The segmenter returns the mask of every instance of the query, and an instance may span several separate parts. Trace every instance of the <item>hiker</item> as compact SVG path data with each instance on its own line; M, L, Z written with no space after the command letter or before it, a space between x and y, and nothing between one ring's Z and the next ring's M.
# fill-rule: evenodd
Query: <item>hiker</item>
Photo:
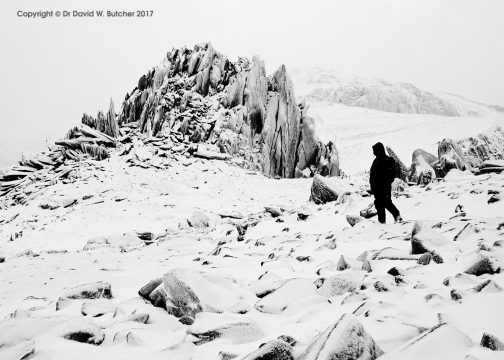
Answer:
M396 173L396 165L394 159L388 156L387 155L383 144L379 142L373 146L373 153L376 157L373 162L370 171L370 178L371 194L373 194L375 198L375 203L374 201L378 216L378 221L383 224L386 222L386 216L385 209L389 211L393 216L396 223L402 221L399 211L392 202L391 195L391 185L394 180Z

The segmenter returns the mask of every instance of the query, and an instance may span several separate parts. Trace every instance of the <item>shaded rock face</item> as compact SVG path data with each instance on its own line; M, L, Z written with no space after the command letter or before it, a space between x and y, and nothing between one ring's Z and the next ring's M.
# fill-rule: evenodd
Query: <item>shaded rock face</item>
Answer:
M396 166L396 178L398 178L404 181L408 181L408 178L409 170L396 154L391 148L387 146L386 148L388 155L394 159Z
M377 345L372 337L367 333L362 325L354 315L348 314L344 314L336 323L332 325L319 336L310 344L305 352L300 356L299 360L328 360L337 359L360 360L374 360L384 353Z
M317 204L324 204L329 202L336 201L341 194L343 194L341 190L336 188L333 184L329 182L320 175L315 175L312 184L311 191L310 200Z
M268 175L289 178L299 176L307 168L313 173L334 176L340 174L338 154L334 143L324 144L317 139L313 122L304 112L304 105L297 105L292 83L284 65L271 76L267 78L264 64L258 56L252 59L240 58L233 63L213 48L210 43L196 45L193 49L183 48L170 50L162 63L141 77L136 88L126 96L117 119L120 126L132 123L142 132L150 136L177 131L188 137L188 143L210 142L218 147L221 152L244 157L244 167L259 170Z
M484 333L481 340L480 344L481 346L489 349L495 351L504 351L504 343L494 335L488 333Z

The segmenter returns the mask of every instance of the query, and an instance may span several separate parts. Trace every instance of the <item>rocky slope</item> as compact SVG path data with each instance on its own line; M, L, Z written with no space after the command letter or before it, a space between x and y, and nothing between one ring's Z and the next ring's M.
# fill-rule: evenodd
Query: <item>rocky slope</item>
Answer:
M227 161L196 158L191 164L175 161L167 168L157 168L153 159L146 160L143 167L114 152L108 160L81 162L69 184L59 181L35 194L25 205L16 204L1 211L0 359L20 359L29 354L34 359L96 358L205 359L330 359L338 354L348 359L414 359L437 358L500 359L504 333L501 325L504 279L502 274L504 227L502 223L504 173L475 175L452 169L442 182L435 181L427 186L396 186L395 200L407 223L379 225L370 211L357 215L373 201L365 191L367 178L272 179L240 168Z
M396 113L413 114L432 114L444 116L482 116L501 111L498 106L491 106L471 101L460 96L446 93L439 93L422 90L409 83L396 83L380 79L357 78L347 79L339 77L334 71L319 68L315 68L307 71L295 70L291 73L299 96L311 102L325 102L331 104L341 104Z
M75 358L170 359L324 360L423 359L500 359L503 353L504 233L502 193L504 189L503 133L501 128L462 140L442 139L435 154L420 148L412 153L412 167L399 160L393 198L406 221L396 224L378 225L366 175L347 177L322 177L340 174L338 153L333 144L319 141L305 104L296 104L291 81L283 67L268 78L259 58L232 63L207 44L170 51L162 64L140 78L138 85L126 98L118 116L113 109L89 116L46 152L23 160L2 176L0 201L0 360ZM400 160L394 149L399 140L387 144L389 153Z

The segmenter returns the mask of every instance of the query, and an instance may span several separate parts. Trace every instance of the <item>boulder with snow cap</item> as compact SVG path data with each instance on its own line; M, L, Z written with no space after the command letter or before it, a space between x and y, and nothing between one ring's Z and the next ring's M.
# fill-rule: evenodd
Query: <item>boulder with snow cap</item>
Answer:
M441 324L432 328L413 338L404 344L382 356L379 360L393 360L416 359L432 359L457 360L464 359L467 353L474 345L473 341L469 337L454 326L446 324Z
M353 292L360 289L362 283L366 272L362 270L358 270L354 271L346 271L339 274L334 275L321 281L321 285L318 289L318 293L324 296L331 297L337 295L341 295L347 292Z
M306 350L299 358L299 360L332 360L336 359L355 360L373 360L381 356L383 352L359 321L354 315L348 314L344 314L337 322L330 326L310 344Z
M224 339L234 344L242 344L259 340L264 337L264 333L256 323L245 319L240 321L236 321L218 325L208 326L201 326L198 321L190 327L187 331L188 334L193 336L197 339L192 342L196 345L200 345L218 339Z
M312 282L302 279L292 279L286 281L277 289L259 300L255 305L256 310L266 313L278 314L287 308L292 303L304 297L312 295L316 295L316 287Z
M284 341L276 339L265 344L258 349L242 358L240 360L294 360L292 348L289 344Z
M450 241L430 227L420 222L416 222L413 227L410 239L411 239L411 254L416 255L427 253L441 252L445 251L458 251L453 245Z

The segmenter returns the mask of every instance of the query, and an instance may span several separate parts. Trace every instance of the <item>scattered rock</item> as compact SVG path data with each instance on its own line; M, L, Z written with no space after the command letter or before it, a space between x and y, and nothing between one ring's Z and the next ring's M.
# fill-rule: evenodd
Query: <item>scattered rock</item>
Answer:
M480 346L487 348L494 351L504 351L504 343L494 335L487 333L483 333L482 340L481 338Z
M297 341L292 337L288 335L280 335L277 339L285 342L291 346L294 347L296 345Z
M427 265L431 262L432 258L432 254L428 253L425 253L421 255L417 263L421 265Z
M297 210L297 216L298 220L303 221L313 214L313 211L307 206L303 206Z
M363 270L369 273L370 272L372 272L372 268L371 263L367 260L365 260L362 265L362 270Z
M402 269L398 269L397 267L393 267L387 271L388 274L393 276L397 276L399 275L404 276L405 273L404 272Z
M488 200L487 203L489 204L501 201L502 197L501 194L496 194L492 195Z
M192 317L185 315L179 319L179 322L185 325L192 325L194 323L194 319Z
M343 255L341 255L338 261L336 268L338 271L342 271L348 269L350 266Z
M230 360L235 358L239 356L238 355L223 351L220 351L219 354L219 360Z
M456 289L452 289L450 292L451 299L455 301L458 301L462 299L462 296Z
M385 292L389 291L389 289L387 285L381 281L377 281L374 283L374 287L376 291L381 292Z
M362 220L362 218L360 216L356 215L347 214L346 217L347 222L353 227L353 226Z
M274 218L282 215L282 210L279 208L266 206L265 209L265 211L271 214Z

